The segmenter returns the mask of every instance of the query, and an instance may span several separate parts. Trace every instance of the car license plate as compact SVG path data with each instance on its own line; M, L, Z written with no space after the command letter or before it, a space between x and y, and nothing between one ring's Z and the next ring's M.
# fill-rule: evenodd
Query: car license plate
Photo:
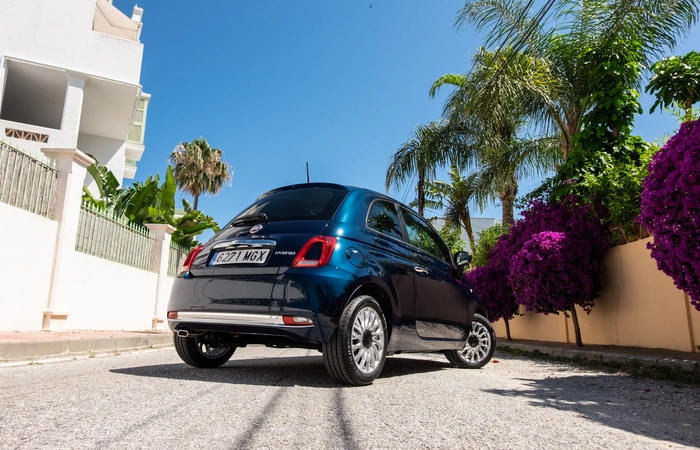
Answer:
M211 261L209 265L211 266L225 264L264 264L269 256L270 249L241 249L237 250L225 251L216 254Z

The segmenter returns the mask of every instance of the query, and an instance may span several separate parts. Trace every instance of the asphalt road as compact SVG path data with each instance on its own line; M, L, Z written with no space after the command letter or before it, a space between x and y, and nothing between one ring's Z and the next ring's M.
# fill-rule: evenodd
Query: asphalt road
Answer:
M0 449L286 449L419 449L428 448L473 449L560 449L565 448L648 449L700 447L700 388L639 379L502 355L482 370L451 369L443 355L402 355L389 358L380 378L372 386L349 388L336 385L326 373L320 353L303 350L285 350L251 347L238 350L231 361L220 369L198 370L181 363L174 350L167 349L43 364L0 366Z

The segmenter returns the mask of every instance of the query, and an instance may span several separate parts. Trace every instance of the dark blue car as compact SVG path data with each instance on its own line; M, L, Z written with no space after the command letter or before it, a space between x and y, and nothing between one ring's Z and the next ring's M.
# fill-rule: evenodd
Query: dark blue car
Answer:
M403 352L443 352L451 363L458 367L480 368L492 358L496 344L494 331L486 317L486 311L470 287L458 278L471 257L466 251L451 255L447 246L429 223L406 206L384 195L366 189L323 183L309 183L284 187L265 193L230 222L206 244L192 250L174 283L168 308L168 323L174 334L175 349L184 362L196 367L208 368L217 367L229 360L236 348L250 344L317 349L323 353L325 365L331 376L341 383L352 385L369 385L380 373L388 355Z

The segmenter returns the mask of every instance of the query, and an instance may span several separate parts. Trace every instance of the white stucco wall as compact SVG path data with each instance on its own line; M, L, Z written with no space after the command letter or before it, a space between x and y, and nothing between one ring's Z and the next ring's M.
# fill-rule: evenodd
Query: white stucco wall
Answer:
M167 322L167 304L170 297L170 293L172 289L174 278L167 277L162 285L164 289L163 297L164 301L158 305L156 317L159 319L163 320L163 322L158 324L156 328L159 330L167 331L169 330Z
M2 14L0 14L0 55L22 59L134 84L139 84L143 44L92 31L92 25L95 8L95 0L2 0Z
M77 139L76 135L58 130L50 129L27 124L23 124L5 120L0 120L0 131L1 129L0 139L12 147L41 159L41 149L49 147L54 148L75 148ZM5 128L13 128L36 133L49 135L49 144L27 140L13 138L4 136L4 132Z
M3 227L3 251L6 261L0 273L0 330L28 331L41 329L43 312L46 308L49 292L57 230L57 222L0 202L0 221Z
M151 330L156 294L157 274L81 253L76 251L74 259L75 263L72 272L72 286L72 294L69 299L65 299L54 309L69 312L68 319L52 321L52 329L63 329L78 330L82 329L99 330Z

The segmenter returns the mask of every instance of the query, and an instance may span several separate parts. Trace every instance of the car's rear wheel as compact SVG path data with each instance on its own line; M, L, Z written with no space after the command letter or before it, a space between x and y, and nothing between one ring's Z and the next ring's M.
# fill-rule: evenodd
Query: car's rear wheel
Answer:
M224 347L214 346L208 343L201 337L181 337L174 333L174 344L176 351L181 359L189 365L199 368L215 368L221 366L229 360L235 351L235 347Z
M473 320L470 331L463 348L460 350L449 350L444 352L445 356L453 365L463 368L480 368L486 365L490 361L494 354L496 346L496 338L495 333L491 324L486 318L479 314L475 314Z
M355 298L348 304L342 314L337 328L330 340L322 345L325 366L329 374L340 383L357 386L371 384L379 375L384 365L386 358L387 330L386 320L379 304L371 296L363 295Z

